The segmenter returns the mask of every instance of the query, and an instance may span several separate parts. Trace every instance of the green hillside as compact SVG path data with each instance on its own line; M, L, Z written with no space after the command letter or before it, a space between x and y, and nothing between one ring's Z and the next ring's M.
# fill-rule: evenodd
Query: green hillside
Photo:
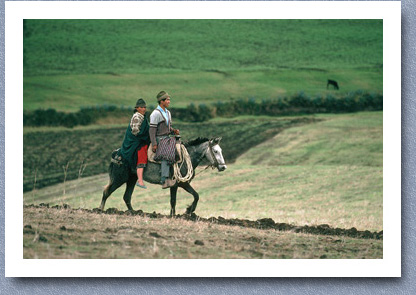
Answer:
M382 20L376 20L27 20L25 24L25 73L31 75L58 74L99 74L112 73L125 74L129 73L158 72L162 70L178 70L182 71L215 70L298 68L332 69L382 66Z
M355 227L360 230L383 230L383 177L382 112L339 115L319 116L309 123L286 128L295 118L286 120L263 117L243 117L215 122L216 126L205 123L180 126L183 132L197 134L215 132L223 137L221 144L228 169L221 173L215 171L198 169L192 186L201 194L196 214L203 217L247 218L253 220L261 218L271 218L276 221L300 225L327 224L344 228ZM108 174L103 174L109 162L105 146L117 145L121 140L123 131L119 128L118 136L113 130L107 130L108 143L96 141L96 148L81 150L86 146L92 146L88 140L95 142L92 132L77 130L47 135L30 132L25 135L28 144L25 148L25 181L28 190L24 195L24 204L49 203L53 205L69 204L73 208L97 208L101 200L103 187L108 182ZM170 209L168 192L156 185L148 184L148 190L135 189L132 198L133 209L168 214ZM127 210L123 200L124 189L120 188L108 200L106 207ZM192 196L179 189L178 194L177 213L183 213L192 200ZM46 181L55 173L60 173L57 177L60 184L41 188L41 181ZM68 163L73 180L62 183L64 178L62 167ZM44 157L37 155L41 149L49 153L53 167L47 167ZM77 174L83 159L86 167L83 175ZM70 148L65 148L76 137L80 139ZM33 189L35 171L37 171L37 187ZM101 166L103 172L90 173ZM59 141L52 141L52 136L59 137ZM103 165L97 162L103 157ZM235 127L234 133L229 126Z
M338 80L341 92L360 90L382 93L383 41L381 20L24 20L24 109L34 109L52 107L58 110L75 111L83 106L109 104L131 106L139 96L153 102L157 92L163 89L172 93L174 107L184 107L191 103L209 103L237 98L249 98L268 99L303 91L311 95L334 91L325 89L327 78Z
M119 127L114 127L106 126L69 129L63 128L38 128L26 129L23 136L24 148L23 154L24 160L24 191L35 189L84 176L89 176L107 172L111 152L121 146L126 130L126 123ZM219 136L223 137L222 144L224 151L224 156L230 163L235 161L237 157L250 148L266 140L271 135L276 134L284 129L314 122L314 118L290 117L282 119L278 118L256 117L245 117L229 120L201 123L175 123L174 127L181 130L182 140L186 141L199 137L215 138Z
M378 112L372 112L370 113L360 113L334 116L332 115L318 115L315 119L321 119L322 121L304 126L287 129L277 135L271 139L246 152L238 158L237 162L242 163L248 162L253 165L278 166L305 165L338 165L342 166L347 165L356 166L379 167L383 167L383 120L382 113Z

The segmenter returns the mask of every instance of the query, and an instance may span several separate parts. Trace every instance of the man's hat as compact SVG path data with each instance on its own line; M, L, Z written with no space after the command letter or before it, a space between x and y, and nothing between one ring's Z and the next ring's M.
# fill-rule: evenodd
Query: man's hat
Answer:
M146 107L146 102L141 98L139 99L138 99L136 103L135 108L140 107Z
M158 102L159 102L171 96L167 93L168 92L162 91L158 93L157 98Z

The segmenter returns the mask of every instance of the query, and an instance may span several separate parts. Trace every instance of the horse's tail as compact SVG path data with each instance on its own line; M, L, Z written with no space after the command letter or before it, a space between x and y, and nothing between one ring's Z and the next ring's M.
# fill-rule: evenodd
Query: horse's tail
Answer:
M108 168L109 179L109 183L106 185L104 189L106 190L112 184L114 180L114 170L116 165L120 166L122 164L121 157L122 156L118 156L118 153L119 149L115 150L114 150L111 155L111 161Z
M113 171L114 163L112 162L110 162L110 164L108 168L108 172L109 178L108 182L104 187L104 194L107 190L108 191L109 188L113 182L114 177L113 176Z

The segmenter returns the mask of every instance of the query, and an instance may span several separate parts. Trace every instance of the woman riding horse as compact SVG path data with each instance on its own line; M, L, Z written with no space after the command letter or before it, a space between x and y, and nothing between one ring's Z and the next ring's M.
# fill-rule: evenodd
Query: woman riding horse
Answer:
M147 149L150 142L149 131L149 122L145 116L146 110L146 103L141 97L136 103L134 113L128 126L125 135L121 149L119 151L120 156L127 161L127 163L131 170L136 170L138 180L136 185L144 189L148 188L143 184L143 171L147 163Z

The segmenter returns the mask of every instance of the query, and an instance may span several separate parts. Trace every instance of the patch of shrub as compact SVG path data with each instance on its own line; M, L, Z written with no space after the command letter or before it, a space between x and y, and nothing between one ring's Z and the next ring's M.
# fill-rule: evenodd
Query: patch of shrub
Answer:
M256 102L255 98L243 99L232 99L226 102L220 101L209 106L205 104L196 105L192 103L185 108L174 108L170 109L173 117L185 122L204 122L215 117L234 117L240 115L267 115L271 116L322 113L344 113L362 111L378 111L383 110L383 95L375 93L369 93L358 89L357 91L348 93L341 97L337 97L332 94L323 95L319 95L312 97L307 96L304 92L300 92L290 97L280 97L276 99L264 99L260 102ZM24 111L24 126L63 126L71 128L78 125L86 125L93 124L98 118L102 118L108 116L122 116L127 113L132 114L134 109L130 107L117 107L113 105L103 105L92 107L84 107L75 113L67 113L59 112L53 109L29 111ZM149 106L147 114L147 118L154 108L153 106Z
M23 120L24 126L32 126L36 127L45 126L62 126L70 128L80 125L87 125L95 123L98 118L102 118L108 116L112 116L123 115L127 112L133 112L133 108L118 107L110 105L101 105L103 106L87 107L82 107L77 113L68 113L56 111L55 109L40 109L33 111L24 111Z
M192 104L188 105L186 109L182 113L180 117L181 121L192 122L203 122L213 118L212 112L211 108L204 104L199 104L201 105L197 106L192 103Z

